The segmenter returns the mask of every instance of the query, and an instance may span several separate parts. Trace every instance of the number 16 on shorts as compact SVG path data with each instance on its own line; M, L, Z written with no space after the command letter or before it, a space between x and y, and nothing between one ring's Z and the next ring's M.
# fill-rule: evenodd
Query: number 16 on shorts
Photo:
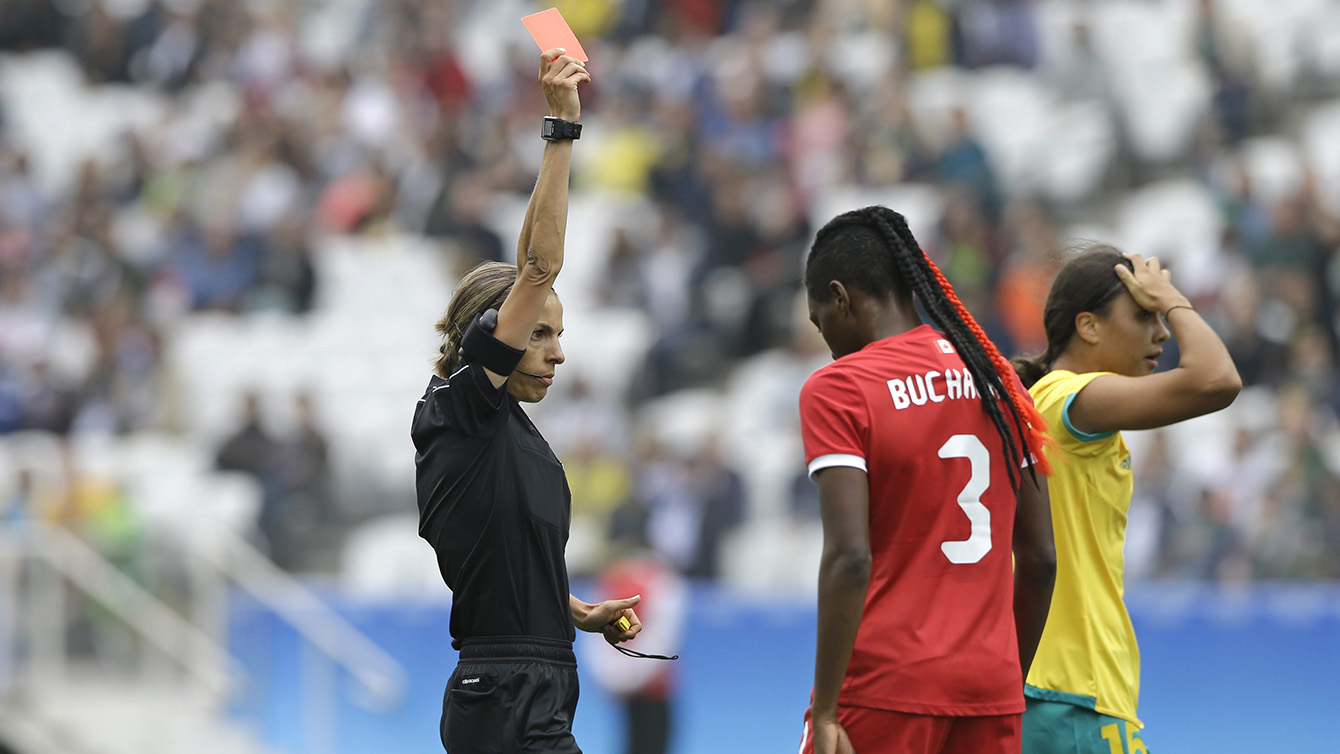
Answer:
M1124 721L1120 721L1101 726L1100 731L1103 738L1108 744L1110 748L1110 754L1148 754L1143 740L1134 726Z

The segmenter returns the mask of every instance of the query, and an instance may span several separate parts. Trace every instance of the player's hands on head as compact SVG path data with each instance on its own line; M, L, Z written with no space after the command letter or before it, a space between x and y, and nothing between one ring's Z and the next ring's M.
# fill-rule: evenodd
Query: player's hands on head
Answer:
M564 48L554 48L541 53L539 76L551 116L574 122L580 119L580 101L578 93L578 83L591 81L583 63L572 57L566 55Z
M821 717L816 717L811 721L813 740L813 749L816 754L855 754L854 748L846 732L835 718Z
M1184 306L1189 305L1189 300L1171 284L1171 272L1163 268L1157 258L1144 259L1141 255L1132 253L1125 255L1134 265L1134 272L1119 264L1115 269L1119 278L1127 288L1138 305L1147 310L1162 314L1167 312L1170 307L1180 305Z

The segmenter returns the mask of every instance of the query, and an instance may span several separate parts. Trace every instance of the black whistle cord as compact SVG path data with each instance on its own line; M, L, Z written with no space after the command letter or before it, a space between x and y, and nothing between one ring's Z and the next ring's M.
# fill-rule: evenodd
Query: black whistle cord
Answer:
M667 656L655 654L645 654L616 644L611 646L625 655L636 658L662 660L671 661L679 659L679 655Z

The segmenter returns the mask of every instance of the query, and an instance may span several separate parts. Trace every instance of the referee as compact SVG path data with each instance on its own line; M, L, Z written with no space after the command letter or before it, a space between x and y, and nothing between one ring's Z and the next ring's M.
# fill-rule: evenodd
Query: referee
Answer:
M580 753L571 731L578 694L573 628L602 633L612 645L634 638L642 627L632 608L641 597L588 604L569 594L564 554L570 523L570 494L562 466L519 404L542 401L561 362L562 307L552 287L562 263L573 140L580 137L578 83L591 80L583 65L559 48L541 54L540 79L551 114L541 125L547 146L519 239L517 266L485 262L464 276L436 329L445 337L433 376L415 411L411 435L415 444L420 535L434 547L443 579L454 595L449 628L460 659L444 693L441 738L450 754L480 754L491 752ZM626 630L614 624L627 617Z

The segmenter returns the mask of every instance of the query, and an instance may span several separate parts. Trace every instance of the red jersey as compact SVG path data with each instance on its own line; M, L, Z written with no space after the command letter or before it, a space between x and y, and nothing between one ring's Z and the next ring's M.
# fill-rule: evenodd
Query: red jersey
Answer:
M838 703L926 715L969 716L1016 714L1025 709L1013 614L1012 539L1016 503L1002 440L982 405L970 374L948 339L925 324L908 332L873 343L816 371L801 389L800 404L804 445L811 477L824 468L847 465L867 471L869 483L869 531L872 565L864 612Z

